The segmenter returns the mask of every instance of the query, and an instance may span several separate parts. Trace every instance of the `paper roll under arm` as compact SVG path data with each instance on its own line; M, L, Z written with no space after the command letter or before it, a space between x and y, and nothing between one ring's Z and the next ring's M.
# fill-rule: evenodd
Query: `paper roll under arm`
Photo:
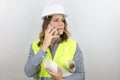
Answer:
M76 68L76 65L74 61L70 60L67 62L67 66L70 72L74 73Z
M52 61L51 60L47 60L44 64L44 67L53 72L57 72L57 69L58 65Z
M75 65L71 65L71 62L68 61L67 65L69 69L70 67L70 72L66 70L51 60L47 60L44 64L44 67L53 72L57 72L58 70L57 71L58 65L62 70L62 76L64 77L68 76L72 74L71 72L74 70L75 72L74 68L75 70ZM73 70L71 70L72 67ZM73 63L73 62L72 61L72 63Z

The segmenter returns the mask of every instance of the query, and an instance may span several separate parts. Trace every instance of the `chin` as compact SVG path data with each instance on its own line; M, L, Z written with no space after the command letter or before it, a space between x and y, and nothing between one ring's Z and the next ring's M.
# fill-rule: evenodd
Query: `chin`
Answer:
M62 35L63 33L63 31L59 31L59 35Z
M59 35L62 35L64 33L59 33Z

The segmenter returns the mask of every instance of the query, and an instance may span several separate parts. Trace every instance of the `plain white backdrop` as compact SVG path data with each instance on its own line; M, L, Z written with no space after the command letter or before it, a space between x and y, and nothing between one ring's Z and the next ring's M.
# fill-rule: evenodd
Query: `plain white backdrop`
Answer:
M68 25L68 30L72 33L71 38L77 40L82 51L84 56L84 60L86 75L86 80L120 80L120 27L120 1L118 0L61 0L61 1L65 7L66 11L68 12L69 16L67 19ZM44 6L49 2L51 2L51 0L0 0L0 80L30 80L30 78L27 78L24 72L24 66L26 62L28 55L29 49L31 45L32 42L37 39L41 30L41 22L40 17Z

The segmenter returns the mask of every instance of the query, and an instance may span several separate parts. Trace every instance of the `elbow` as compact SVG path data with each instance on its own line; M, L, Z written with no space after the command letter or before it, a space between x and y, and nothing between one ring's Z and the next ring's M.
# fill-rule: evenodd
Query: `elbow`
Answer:
M27 72L25 72L26 76L28 77L32 77L32 75Z
M82 80L85 80L85 72L83 72L82 77L83 75Z
M33 76L28 68L27 69L25 65L24 69L25 75L28 77L33 77Z

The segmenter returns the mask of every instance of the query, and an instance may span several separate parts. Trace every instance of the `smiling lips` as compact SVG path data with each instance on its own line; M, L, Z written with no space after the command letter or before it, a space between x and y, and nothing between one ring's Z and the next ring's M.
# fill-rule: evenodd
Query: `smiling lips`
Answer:
M64 28L59 28L56 30L62 30Z
M61 30L63 30L63 28L57 28L57 30L52 34L56 35L60 35Z

